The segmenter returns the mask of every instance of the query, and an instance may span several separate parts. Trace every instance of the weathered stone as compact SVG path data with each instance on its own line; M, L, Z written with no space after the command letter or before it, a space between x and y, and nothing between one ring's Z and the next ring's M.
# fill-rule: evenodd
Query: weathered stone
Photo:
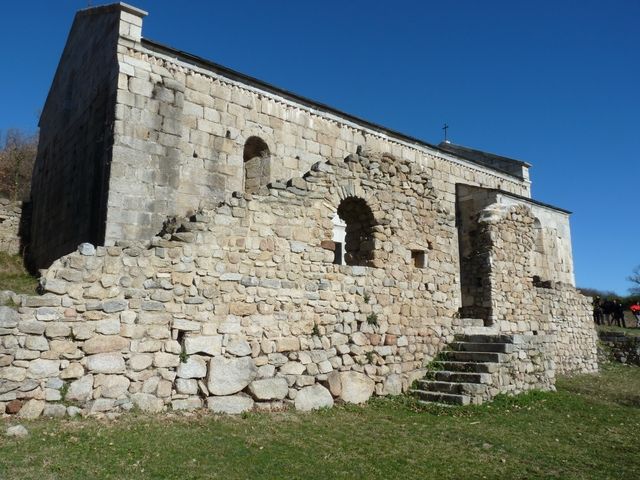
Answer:
M257 305L248 303L232 303L229 307L229 311L232 315L245 316L252 315L257 313Z
M50 292L57 294L63 295L67 292L67 288L69 284L66 281L57 279L47 279L43 284L44 290Z
M8 427L6 431L6 436L11 437L25 437L29 435L28 431L24 426L20 425L16 425L14 426Z
M221 355L222 349L222 336L215 335L217 336L186 336L184 342L185 348L185 352L189 355L196 353L204 353L213 356L217 356Z
M288 390L288 383L284 377L276 377L274 378L268 378L255 380L249 384L249 390L252 396L257 400L278 400L283 399L287 396Z
M279 372L283 375L301 375L305 371L306 367L299 362L290 361L285 364L281 366Z
M101 388L101 396L108 398L120 398L124 397L129 387L130 383L129 379L120 375L96 375L93 386Z
M6 413L11 415L16 414L19 412L22 407L24 403L23 401L19 400L15 399L17 400L12 400L7 403L6 408Z
M175 400L171 401L171 406L173 410L194 410L202 408L202 399L195 397L191 397L191 398Z
M97 335L85 341L83 347L84 352L89 355L103 353L122 351L128 348L130 343L129 339L116 335Z
M183 394L194 395L198 393L198 383L195 379L176 378L176 389L179 394Z
M115 405L115 401L112 399L103 398L99 398L91 402L89 406L89 412L92 414L109 411L113 409Z
M0 306L0 328L7 328L5 329L15 328L18 324L20 317L16 311L8 307L4 306Z
M210 393L214 395L229 395L240 391L246 387L257 375L257 370L254 361L248 357L229 359L222 357L215 357L210 360L209 373L207 379L207 387Z
M202 325L198 322L181 319L174 319L172 323L172 328L178 330L197 332L201 330Z
M251 348L249 344L245 339L239 338L231 338L228 342L225 348L227 353L231 355L238 356L246 356L251 354Z
M4 367L0 368L0 379L12 381L17 382L21 382L26 379L27 373L27 369L25 368L16 367L12 366L7 366L9 367Z
M32 320L25 320L18 323L18 329L23 333L35 335L41 335L44 333L46 325L40 321Z
M309 386L303 388L297 393L294 404L297 410L305 411L309 411L322 408L329 408L333 406L334 402L329 390L318 384Z
M94 246L92 244L88 243L81 243L78 247L78 251L81 255L88 256L92 256L96 254L96 250Z
M30 362L27 372L27 377L38 379L55 376L59 373L60 362L56 360L37 359Z
M26 402L22 407L18 413L18 417L26 419L34 419L39 417L42 413L44 409L45 402L41 400L31 399Z
M384 382L383 389L383 394L388 395L402 395L402 379L401 375L396 374L392 374L387 377Z
M278 352L295 351L299 350L300 346L300 340L296 337L285 337L276 339L276 351Z
M50 338L62 337L66 337L70 335L71 331L70 327L64 324L57 322L52 322L46 326L45 331L45 335Z
M82 410L78 407L74 406L70 406L66 408L67 414L67 415L72 418L77 416L81 414Z
M49 344L45 337L39 336L27 336L25 344L26 348L30 350L41 351L45 351L49 349Z
M139 371L144 370L148 368L152 365L153 361L153 354L143 353L139 354L132 355L129 361L129 367L134 371Z
M338 371L333 371L327 375L327 382L330 393L335 397L340 397L342 390L342 385L340 375Z
M121 353L98 353L100 354L91 355L86 358L86 363L85 365L88 371L95 373L113 374L118 373L123 373L125 369L125 363Z
M375 382L364 374L352 371L340 373L341 387L341 391L340 398L347 403L362 403L367 401L373 393L375 388Z
M114 313L124 311L128 306L128 300L114 299L116 300L108 300L102 303L102 310L106 313Z
M68 367L60 372L60 379L69 379L78 378L84 375L84 367L79 363L75 362L69 364Z
M204 378L207 373L207 365L204 359L196 355L192 355L187 358L186 362L180 362L177 371L177 376L180 378Z
M169 368L178 367L180 363L180 359L179 355L163 352L155 352L154 355L153 365L160 368Z
M252 398L245 394L240 393L235 395L211 397L207 398L207 408L215 413L230 414L238 414L253 410L254 402Z
M83 403L90 399L93 389L93 384L94 380L93 375L86 375L70 383L69 387L66 393L64 400L71 401L75 401Z
M100 334L109 335L118 335L120 332L120 328L121 328L119 319L115 318L111 318L109 319L101 320L96 323L96 327L95 331Z
M164 408L164 404L162 400L152 395L145 393L138 393L131 395L130 399L134 405L144 412L155 413L161 412Z
M42 414L44 417L48 417L59 418L66 416L66 408L64 405L56 404L45 404Z

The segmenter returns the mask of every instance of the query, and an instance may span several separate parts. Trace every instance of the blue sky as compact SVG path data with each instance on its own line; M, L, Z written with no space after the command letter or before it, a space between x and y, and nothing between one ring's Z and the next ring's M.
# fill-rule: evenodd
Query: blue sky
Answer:
M627 293L627 277L640 260L640 2L634 0L582 1L372 1L199 1L139 0L129 2L149 12L142 29L145 37L206 58L355 115L436 144L442 139L442 123L447 122L452 142L530 162L533 198L573 211L572 232L577 285ZM12 127L35 132L38 114L43 104L76 9L103 3L75 0L3 2L0 38L3 53L0 80L0 132Z

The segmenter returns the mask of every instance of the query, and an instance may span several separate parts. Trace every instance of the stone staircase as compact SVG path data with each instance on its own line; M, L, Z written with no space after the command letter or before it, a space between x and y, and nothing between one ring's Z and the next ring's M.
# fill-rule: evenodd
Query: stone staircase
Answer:
M513 338L507 335L499 335L496 330L476 324L470 327L465 327L465 334L455 336L455 341L449 345L449 349L440 353L423 380L417 381L417 387L411 390L412 394L418 398L420 402L450 405L459 405L480 404L492 397L490 389L494 384L494 374L498 373L505 356L513 351Z

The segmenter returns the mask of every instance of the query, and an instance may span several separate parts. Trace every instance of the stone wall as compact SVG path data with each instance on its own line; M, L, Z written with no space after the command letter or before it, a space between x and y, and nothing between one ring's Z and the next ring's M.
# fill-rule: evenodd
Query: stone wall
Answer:
M110 411L139 407L145 410L209 408L220 413L291 406L304 410L333 404L334 400L359 403L376 394L399 394L425 372L425 366L468 325L460 316L459 228L456 224L456 185L462 183L528 195L529 182L459 159L430 147L311 103L219 67L140 39L143 13L121 4L79 12L42 118L44 129L35 173L34 228L37 263L56 259L41 279L44 296L24 296L17 311L0 308L0 410L27 416ZM475 248L482 253L474 267L483 281L477 287L484 320L500 332L522 336L496 382L500 391L517 392L531 387L550 388L555 370L570 372L596 370L594 331L588 304L570 285L533 281L531 257L535 248L534 217L529 206L486 203L479 210ZM78 85L76 74L85 80L67 107L63 89ZM102 226L105 247L82 243L77 251L61 256L83 239L100 244ZM65 119L83 135L67 135L61 129ZM335 235L336 218L343 222L341 240ZM100 40L82 41L100 31ZM89 55L102 61L80 62Z
M22 208L22 202L14 202L0 197L0 251L5 252L11 255L15 255L20 253L21 244L20 239L20 220Z
M577 291L574 286L558 282L538 282L531 273L531 256L535 247L534 218L530 208L524 205L509 206L501 204L495 204L486 208L480 218L480 237L487 253L487 262L491 267L486 286L487 290L486 297L490 299L491 322L503 333L543 333L553 336L554 358L557 371L561 373L597 371L597 357L596 334L593 322L591 300Z
M154 411L207 406L215 411L236 412L251 408L279 408L290 403L301 409L331 405L335 399L360 403L373 394L399 394L425 372L424 368L464 325L455 315L459 304L453 258L456 240L454 216L441 205L428 176L412 163L394 161L382 155L350 156L342 162L317 163L304 177L273 186L265 196L234 194L214 210L198 212L192 218L165 222L164 235L147 242L123 242L118 246L93 248L89 244L55 262L43 278L44 297L25 297L17 313L3 308L1 326L0 397L5 409L16 409L29 398L24 415L47 408L47 414L63 414L65 407L44 402L74 402L94 413L137 406ZM345 199L362 198L374 214L373 251L369 266L334 265L331 218ZM502 372L504 391L516 391L538 374L541 388L547 388L554 369L545 369L544 349L537 352L528 346L518 353L514 372ZM518 317L514 309L514 321L499 324L502 331L546 330ZM565 356L576 356L572 370L588 370L580 351L567 351ZM418 247L425 249L425 266L416 267L412 253ZM565 319L553 319L550 324L564 326ZM520 373L535 372L528 379Z
M495 189L487 189L465 184L458 184L456 209L459 243L461 278L462 304L464 314L486 319L491 315L490 308L491 285L489 279L492 268L492 251L494 243L486 221L478 221L483 217L490 220L495 214L499 220L503 211L511 207L524 206L533 218L532 224L531 239L527 236L526 245L522 245L520 260L524 274L540 284L562 283L575 286L568 212L521 197L517 197ZM526 266L522 261L526 255Z
M604 344L607 350L608 357L612 360L622 363L636 365L640 366L640 336L628 335L623 332L599 331L599 340Z
M493 378L490 386L485 393L485 401L493 399L498 394L516 395L532 390L541 390L546 391L555 390L555 378L556 372L554 336L550 335L527 333L529 334L501 335L507 339L512 348L505 353L505 357L496 371L491 374Z
M106 214L106 204L113 133L118 69L116 49L117 39L129 37L130 8L122 4L83 10L77 13L40 118L40 132L37 156L34 167L31 192L33 213L29 262L34 268L45 268L62 255L74 250L80 242L103 243Z
M25 297L17 315L4 309L2 324L2 402L23 399L58 401L66 389L65 401L77 402L93 412L137 405L147 409L200 407L206 399L212 409L232 409L258 401L265 409L291 402L303 409L311 402L332 403L333 397L348 401L362 401L372 394L402 393L423 372L423 368L462 326L454 316L458 306L453 289L456 275L451 266L455 228L453 215L443 210L427 178L414 164L351 155L345 162L316 165L304 178L274 187L266 197L234 195L212 212L197 213L191 221L172 223L163 238L155 237L151 242L98 248L87 246L55 262L43 278L44 297ZM343 199L355 196L367 200L375 219L374 237L375 251L370 267L333 264L332 217ZM416 268L410 253L420 244L426 251L429 268ZM256 393L256 389L269 387L278 393ZM233 386L217 385L232 380Z
M120 37L117 51L119 67L114 146L109 191L106 245L112 245L119 239L136 240L147 239L159 232L167 216L176 215L188 216L201 208L210 208L232 191L257 191L254 183L258 178L264 184L303 175L315 163L341 159L361 151L371 150L418 165L429 176L435 189L442 193L442 203L453 209L455 202L455 184L460 182L502 189L525 196L529 195L529 181L462 159L433 147L283 91L220 66L143 39ZM248 145L257 137L263 146L258 156L246 155ZM245 169L250 173L249 184L245 180Z

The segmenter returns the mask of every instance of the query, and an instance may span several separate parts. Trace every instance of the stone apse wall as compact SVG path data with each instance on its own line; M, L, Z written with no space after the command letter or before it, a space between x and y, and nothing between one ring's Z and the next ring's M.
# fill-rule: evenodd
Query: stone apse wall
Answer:
M303 410L333 404L334 399L360 403L372 395L399 394L424 373L426 365L464 328L458 313L455 218L440 203L427 174L416 164L374 154L349 156L344 161L315 164L306 176L273 186L266 195L233 194L215 209L166 223L163 233L145 242L123 242L118 246L98 247L82 244L79 250L56 261L43 277L44 296L25 297L17 313L5 307L0 311L0 406L10 412L22 407L23 416L66 414L73 404L94 412L128 409L135 405L145 410L208 408L220 412L238 412L252 408L269 409L291 404ZM520 289L510 272L521 270L509 255L526 258L531 221L519 207L489 225L496 231L496 250L506 254L497 259L495 286L508 281L513 287L494 307L504 309L499 331L509 333L539 334L547 372L540 376L548 388L555 371L591 371L596 369L586 300L569 287L540 290L531 286L527 300L511 294ZM347 246L347 253L360 256L362 265L334 265L333 219L337 210L359 225L357 231L368 230L370 250L364 253ZM421 247L425 263L416 264L415 253ZM505 391L515 388L503 381Z

